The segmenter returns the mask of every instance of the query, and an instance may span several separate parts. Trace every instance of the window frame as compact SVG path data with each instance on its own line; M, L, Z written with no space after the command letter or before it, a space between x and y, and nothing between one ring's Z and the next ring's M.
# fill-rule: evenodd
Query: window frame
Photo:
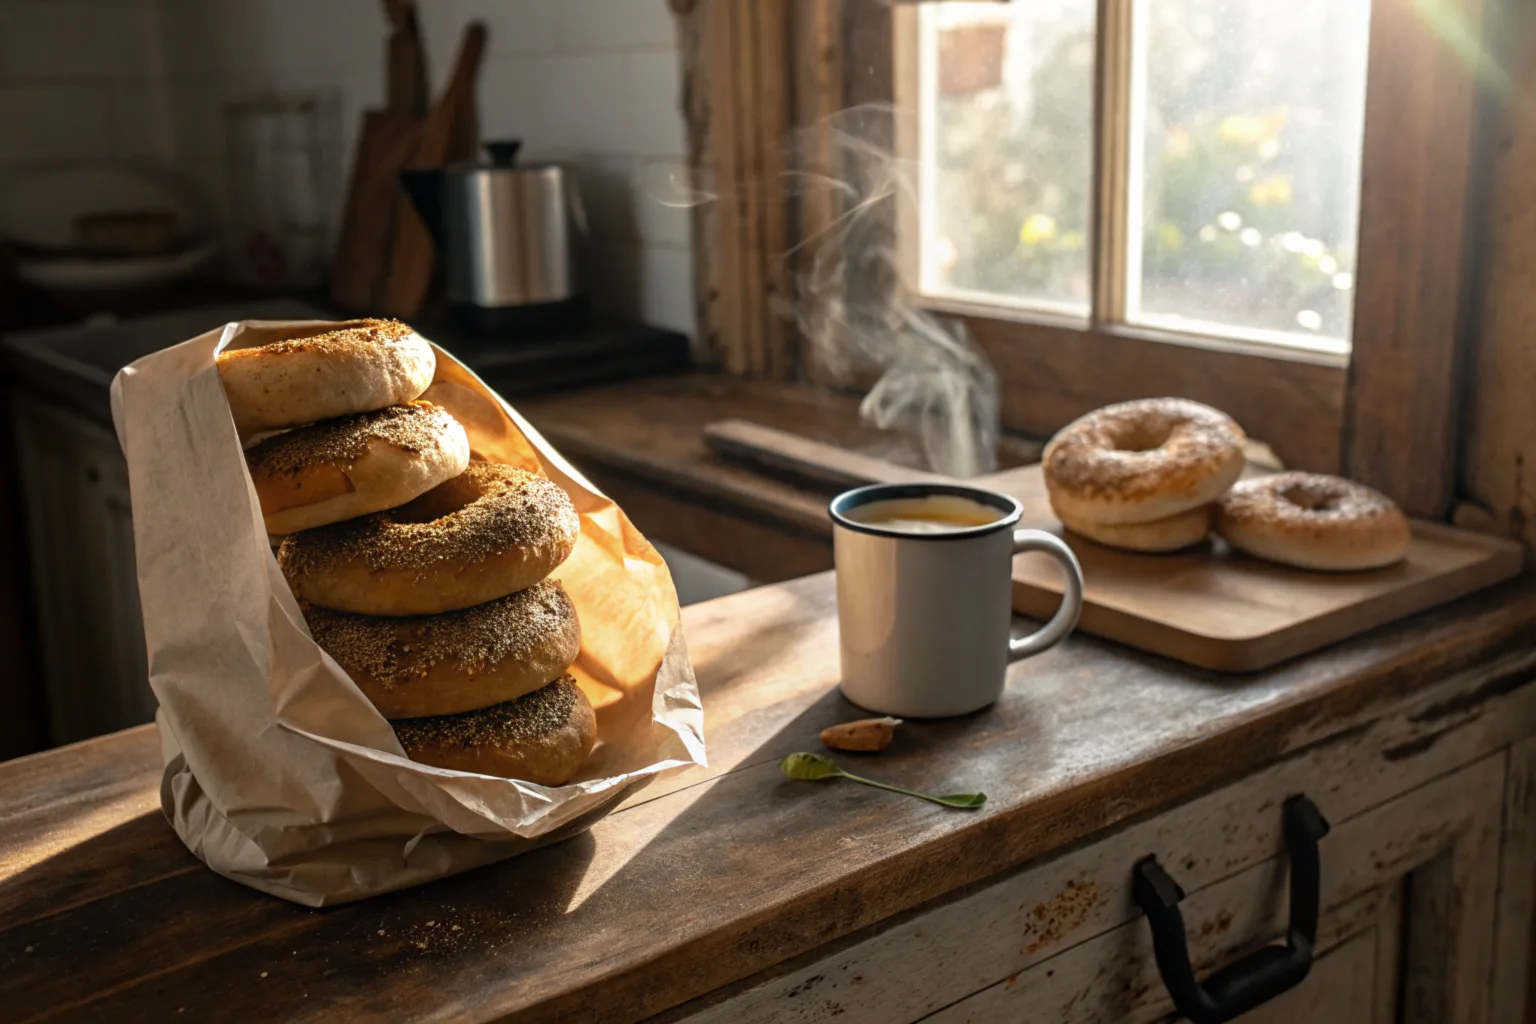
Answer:
M1443 519L1454 497L1468 321L1476 156L1485 146L1498 72L1464 55L1511 0L1438 0L1434 20L1419 16L1422 0L1372 0L1352 350L1347 367L1311 352L1223 342L1103 319L1086 323L989 307L922 301L962 322L999 372L1004 427L1043 437L1085 412L1113 401L1175 393L1229 410L1292 467L1341 473L1381 489L1415 515ZM858 386L825 371L805 336L786 327L781 311L804 247L839 214L825 196L796 196L763 183L836 163L829 146L819 149L814 129L830 112L867 103L895 104L897 14L907 0L668 0L683 19L684 108L689 127L690 164L700 187L727 200L696 207L693 221L700 355L734 373ZM1125 245L1114 233L1125 183L1107 189L1100 174L1094 213L1097 245ZM1128 31L1098 33L1098 67L1130 67L1107 48L1130 45ZM895 272L848 286L876 297L902 285ZM1096 268L1093 293L1100 311L1124 308ZM1097 0L1101 26L1129 15L1129 0ZM1104 75L1096 73L1095 123L1106 124ZM1095 168L1113 159L1102 131L1096 133ZM882 229L889 237L901 228L894 208ZM792 136L794 160L787 169L781 157ZM788 251L772 241L787 236Z
M1390 492L1416 515L1444 516L1454 496L1457 408L1461 388L1471 167L1476 149L1479 98L1475 80L1414 12L1412 0L1372 0L1356 291L1350 356L1254 342L1237 333L1223 337L1130 323L1125 319L1128 232L1132 0L1098 0L1095 83L1092 315L1087 319L918 294L914 264L903 265L908 295L923 307L957 317L998 368L1007 427L1047 435L1074 417L1106 403L1157 394L1179 394L1238 412L1251 434L1267 441L1288 465L1318 471L1347 473ZM899 151L916 153L910 127L915 107L916 3L890 7L864 0L847 0L853 20L889 21L889 30L866 25L860 36L891 38L889 98L895 107ZM1484 13L1484 0L1453 0L1441 9L1475 38ZM915 204L906 201L898 215L899 250L908 254L917 226ZM1427 230L1431 215L1444 226L1443 233Z

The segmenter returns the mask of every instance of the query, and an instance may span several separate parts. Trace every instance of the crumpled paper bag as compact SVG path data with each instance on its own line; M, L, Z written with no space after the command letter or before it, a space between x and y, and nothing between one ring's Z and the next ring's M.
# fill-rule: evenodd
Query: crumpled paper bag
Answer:
M408 761L388 724L340 667L315 644L275 559L214 362L219 351L319 332L318 322L243 321L142 358L119 372L110 389L114 419L129 471L140 595L164 763L162 810L189 849L222 876L311 907L343 902L420 883L508 857L583 830L613 807L626 792L667 770L705 762L701 705L681 629L676 594L663 560L614 503L595 489L504 401L442 349L428 399L447 407L466 428L476 456L543 473L566 489L581 516L582 532L571 558L553 574L571 595L582 624L582 649L573 673L598 711L599 745L578 779L560 788L445 770Z

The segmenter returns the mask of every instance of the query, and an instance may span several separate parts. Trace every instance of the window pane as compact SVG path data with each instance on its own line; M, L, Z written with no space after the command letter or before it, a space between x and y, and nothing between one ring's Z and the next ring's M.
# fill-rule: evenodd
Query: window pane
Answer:
M1287 332L1284 342L1347 352L1352 313L1369 12L1368 0L1141 0L1136 4L1128 315L1133 321L1229 334Z
M925 293L1006 301L1085 314L1089 305L1095 0L1031 0L1011 4L955 2L922 5L919 16L920 286Z

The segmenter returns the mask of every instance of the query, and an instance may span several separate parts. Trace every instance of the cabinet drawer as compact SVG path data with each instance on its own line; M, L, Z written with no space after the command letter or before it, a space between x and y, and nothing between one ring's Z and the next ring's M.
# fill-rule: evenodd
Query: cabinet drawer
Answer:
M1311 795L1334 828L1322 842L1324 924L1319 941L1353 959L1361 942L1380 951L1386 966L1453 957L1432 988L1412 998L1444 1007L1486 997L1487 978L1468 988L1467 976L1489 973L1505 761L1502 751L1445 776L1445 758L1457 756L1459 741L1452 735L1382 769L1373 766L1396 724L1382 721L1380 737L1357 733L1088 845L1020 869L990 884L897 919L825 956L678 1014L694 1024L827 1021L887 1023L930 1017L945 1021L1154 1021L1172 1011L1152 958L1149 929L1130 897L1132 865L1153 853L1190 895L1183 904L1192 957L1201 976L1284 933L1288 866L1281 837L1281 803L1295 792ZM1418 903L1440 891L1442 922L1420 934L1433 936L1434 949L1402 950L1394 926L1403 877L1428 865L1435 869L1416 889ZM1377 1009L1383 999L1374 990L1347 997ZM1428 1019L1478 1020L1480 1015L1448 1011ZM1314 978L1292 994L1304 1006Z
M1106 933L925 1018L926 1024L975 1024L1005 1022L1150 1024L1170 1018L1172 1007L1153 963L1145 925L1138 922ZM1303 1021L1319 1024L1389 1024L1397 1019L1397 952L1400 947L1400 895L1396 886L1386 885L1332 907L1321 916L1316 960L1307 978L1298 986L1237 1019L1245 1024L1290 1024ZM1258 868L1186 900L1192 955L1201 974L1276 936L1275 922L1245 913L1239 907L1267 908L1275 902L1275 874ZM1277 884L1283 898L1283 873Z

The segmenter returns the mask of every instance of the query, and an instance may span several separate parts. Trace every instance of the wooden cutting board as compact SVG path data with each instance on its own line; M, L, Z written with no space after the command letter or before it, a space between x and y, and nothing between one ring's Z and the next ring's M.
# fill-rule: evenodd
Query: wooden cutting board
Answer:
M1084 570L1085 594L1080 630L1204 668L1227 672L1253 672L1517 576L1523 567L1523 549L1515 542L1416 520L1408 556L1399 565L1369 572L1329 574L1291 569L1235 552L1217 538L1189 551L1168 555L1145 555L1114 550L1065 532L1050 510L1040 466L1033 465L961 482L1010 494L1024 505L1023 524L1057 533L1073 548ZM707 426L706 439L718 450L845 486L947 480L743 421L724 421ZM1022 614L1043 619L1056 609L1062 589L1054 561L1034 553L1015 558L1013 576L1014 608Z
M415 4L409 0L385 0L384 7L393 29L386 46L386 108L366 111L360 128L332 268L330 300L343 309L370 313L377 312L392 247L398 206L407 202L399 182L399 171L416 151L421 122L427 105L426 63Z
M976 482L1013 495L1025 506L1024 523L1061 535L1078 556L1085 576L1085 603L1079 629L1201 667L1228 672L1253 672L1519 575L1523 564L1523 548L1514 542L1430 522L1415 521L1408 556L1397 566L1360 573L1314 573L1280 566L1234 551L1217 538L1189 551L1167 555L1146 555L1117 551L1065 532L1049 509L1040 466L1031 466ZM1023 555L1014 560L1014 609L1032 617L1049 616L1062 591L1056 565L1042 555Z

